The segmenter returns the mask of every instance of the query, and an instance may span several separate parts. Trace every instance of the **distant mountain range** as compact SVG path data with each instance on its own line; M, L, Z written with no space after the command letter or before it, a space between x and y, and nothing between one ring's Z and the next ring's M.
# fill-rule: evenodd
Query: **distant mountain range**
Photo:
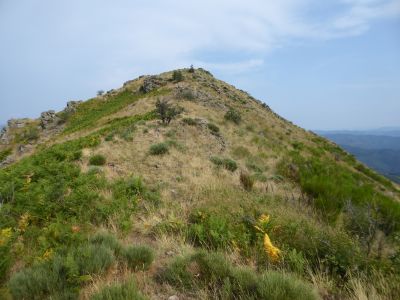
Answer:
M356 156L358 160L359 160L392 180L400 183L400 128L384 128L365 131L315 131L319 134L331 140L339 145L349 152Z

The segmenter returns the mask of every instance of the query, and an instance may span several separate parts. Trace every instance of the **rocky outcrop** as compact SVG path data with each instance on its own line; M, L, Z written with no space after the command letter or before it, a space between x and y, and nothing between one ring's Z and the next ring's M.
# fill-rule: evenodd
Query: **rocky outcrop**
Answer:
M68 104L67 105L65 109L63 110L67 113L74 113L76 110L79 104L83 102L84 101L70 101L66 103Z
M57 120L58 118L54 110L48 110L50 111L43 112L41 113L40 120L40 124L42 128L43 129L47 129L53 127L57 124Z
M25 127L30 120L25 118L23 119L12 119L8 120L7 125L7 127L11 129L16 128L21 128Z
M148 93L164 85L164 80L158 76L149 76L145 78L143 84L140 89L140 91L144 93Z
M10 143L11 139L10 134L9 136L9 131L8 127L5 127L1 129L0 134L0 144L7 145Z

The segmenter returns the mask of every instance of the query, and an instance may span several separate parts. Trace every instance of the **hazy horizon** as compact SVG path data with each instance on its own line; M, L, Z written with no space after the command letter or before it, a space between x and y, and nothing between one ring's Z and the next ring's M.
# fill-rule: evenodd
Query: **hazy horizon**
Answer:
M194 1L182 3L176 0L144 2L121 0L112 3L104 0L94 1L5 0L0 2L0 37L2 41L0 60L0 125L14 117L38 117L40 112L51 109L61 110L69 100L85 100L96 95L96 90L107 90L121 86L123 82L145 74L155 74L192 65L209 70L218 78L246 91L266 103L276 112L299 126L312 130L366 130L384 127L400 127L400 0L332 0L321 2L316 0L252 1Z

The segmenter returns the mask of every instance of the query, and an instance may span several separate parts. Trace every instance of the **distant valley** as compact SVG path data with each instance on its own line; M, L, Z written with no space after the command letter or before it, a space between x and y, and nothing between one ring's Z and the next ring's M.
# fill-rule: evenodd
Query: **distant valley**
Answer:
M352 154L356 156L356 158L385 176L396 182L400 182L400 128L384 128L386 129L381 129L366 131L317 131L317 133L331 140L339 145Z

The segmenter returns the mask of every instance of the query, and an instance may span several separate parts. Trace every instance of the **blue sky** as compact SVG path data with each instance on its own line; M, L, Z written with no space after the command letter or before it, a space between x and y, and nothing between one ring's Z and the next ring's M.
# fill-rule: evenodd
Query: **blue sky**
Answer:
M155 0L151 1L135 0L67 0L0 0L0 124L12 117L37 117L41 111L52 109L61 110L67 101L91 98L99 89L106 90L120 86L125 81L143 74L154 74L192 64L208 69L218 77L250 93L270 105L277 113L307 129L362 129L400 125L400 0L250 0L246 1L230 0Z

